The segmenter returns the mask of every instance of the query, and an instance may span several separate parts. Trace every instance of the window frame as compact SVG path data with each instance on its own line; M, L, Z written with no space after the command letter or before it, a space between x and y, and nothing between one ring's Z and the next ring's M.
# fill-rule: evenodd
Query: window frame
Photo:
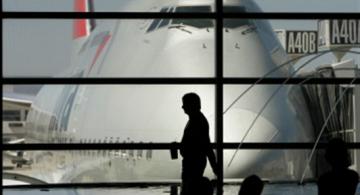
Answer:
M12 12L2 11L2 22L6 19L67 19L82 18L115 19L146 19L150 18L159 20L179 18L194 19L211 19L216 21L215 28L215 78L107 78L103 79L93 78L18 78L5 77L2 73L2 81L3 85L32 84L135 84L211 84L215 86L215 134L216 142L212 143L212 147L216 149L218 165L218 171L217 188L222 190L223 184L223 149L236 149L240 143L223 143L223 86L226 84L296 84L304 83L309 84L347 84L353 81L349 78L338 78L334 79L322 78L307 79L307 78L233 78L224 78L223 73L223 19L239 18L252 19L349 19L360 18L359 13L255 13L237 13L223 12L223 0L216 0L216 11L209 13L183 13L167 12L163 13L137 12L124 12L120 13L112 12L97 12L87 13L65 12ZM148 150L154 149L169 150L172 145L165 143L94 143L38 144L7 144L1 143L2 151L9 150L43 150L45 147L48 150L87 150L91 149L102 150L134 150L139 149ZM243 143L240 149L311 149L315 143ZM77 187L81 186L90 187L96 187L96 184L73 184L51 185L51 184L44 187ZM360 149L360 142L347 143L348 147L354 149ZM326 147L326 144L320 143L316 149ZM359 79L355 79L354 84L360 84ZM217 194L223 194L218 189ZM100 184L103 187L108 185ZM8 186L4 189L12 187Z

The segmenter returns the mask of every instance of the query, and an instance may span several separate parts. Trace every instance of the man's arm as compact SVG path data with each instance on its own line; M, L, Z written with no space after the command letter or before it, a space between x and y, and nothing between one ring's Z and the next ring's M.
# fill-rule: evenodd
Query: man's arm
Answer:
M206 154L208 158L213 171L216 176L218 172L217 173L216 159L215 154L211 146L211 144L210 139L208 134L206 137Z
M216 163L217 165L216 160L215 154L211 147L210 142L209 145L207 152L207 156L209 160L210 164L215 175L219 175L216 173L218 173Z
M215 154L212 148L211 147L211 143L209 135L209 125L206 118L204 116L205 120L205 125L204 129L206 130L206 134L204 136L206 155L209 160L211 166L213 171L216 176L219 175L216 173L218 173L216 164L216 159Z

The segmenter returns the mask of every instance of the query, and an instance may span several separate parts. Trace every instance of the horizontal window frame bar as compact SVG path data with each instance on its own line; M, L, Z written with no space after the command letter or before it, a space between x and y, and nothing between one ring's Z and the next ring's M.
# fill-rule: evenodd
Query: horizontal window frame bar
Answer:
M360 78L341 78L308 78L304 77L294 78L262 78L256 77L234 78L218 78L215 77L211 78L2 78L3 85L18 85L47 84L66 84L73 85L78 84L89 85L96 84L105 85L128 84L150 85L155 84L159 85L164 84L191 84L195 85L200 84L217 84L221 83L226 84L290 84L354 84L360 84Z
M174 143L94 143L60 143L58 144L51 143L47 144L2 144L2 151L14 151L18 150L25 151L50 151L85 150L120 150L124 149L129 150L169 150L172 148L180 149L181 146L180 143L172 144ZM247 143L242 143L240 149L254 149L258 150L269 149L294 150L309 150L313 149L315 143L310 143L296 142L292 143L288 142L275 143L261 142L245 142ZM211 147L215 149L219 146L224 150L233 150L238 149L240 143L232 142L226 142L222 143L211 143ZM360 142L355 142L351 143L346 143L346 147L349 149L360 149ZM318 149L323 149L327 147L328 143L318 143L316 147Z
M219 19L217 13L218 12L201 13L197 12L187 13L171 13L149 12L43 12L9 11L4 11L2 18L7 19L73 19L78 18L113 19L143 19L166 18L176 18L199 19ZM295 12L289 13L283 12L279 12L239 13L232 13L228 12L226 13L222 13L222 19L230 18L234 18L261 19L296 19L294 20L301 19L359 19L360 15L355 12L342 13L336 12Z

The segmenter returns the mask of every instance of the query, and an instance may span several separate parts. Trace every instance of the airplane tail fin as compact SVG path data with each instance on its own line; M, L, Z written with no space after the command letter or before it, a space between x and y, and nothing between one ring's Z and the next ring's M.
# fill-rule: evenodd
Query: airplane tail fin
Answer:
M73 76L75 75L80 76L81 74L80 73L83 69L80 56L87 41L90 36L92 31L96 28L96 23L95 19L91 18L92 19L84 18L78 18L73 20L72 46L71 63L70 67L64 72L60 76L66 77L67 76ZM74 12L94 12L94 7L93 0L74 0Z
M91 19L81 18L79 19L75 19L73 23L73 39L75 40L81 38L88 37L93 29L96 27L95 19ZM94 7L93 0L74 0L74 11L77 12L92 12L94 11Z

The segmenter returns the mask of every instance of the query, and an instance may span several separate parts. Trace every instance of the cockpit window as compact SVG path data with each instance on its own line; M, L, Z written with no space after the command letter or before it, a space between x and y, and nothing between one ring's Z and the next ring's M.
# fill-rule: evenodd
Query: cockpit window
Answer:
M235 28L246 25L250 25L250 21L247 19L225 19L224 22L224 28ZM238 13L242 13L246 12L245 7L239 6L224 6L223 9L224 12Z
M224 6L223 8L223 12L228 13L242 13L246 12L246 11L245 7L241 6Z
M199 28L207 28L212 27L214 26L214 22L210 19L173 19L171 24L178 24L191 26ZM179 6L178 8L177 6L175 12L185 13L194 12L196 13L211 12L211 7L209 6Z
M170 19L163 19L159 25L158 29L159 28L163 27L169 24L170 23ZM174 8L172 7L171 7L168 12L173 12Z
M247 19L225 19L224 22L224 28L235 28L246 25L250 25L251 24L249 20Z
M175 24L186 25L195 27L200 28L206 28L213 27L214 25L213 21L210 19L173 19L172 23L173 25Z
M148 33L149 32L155 30L159 23L160 23L161 19L155 19L151 24L149 28L148 28L146 32ZM168 7L165 7L161 9L160 12L167 12L168 8L169 9Z
M176 7L176 12L186 13L193 12L211 12L211 7L209 6L178 6L180 7Z

